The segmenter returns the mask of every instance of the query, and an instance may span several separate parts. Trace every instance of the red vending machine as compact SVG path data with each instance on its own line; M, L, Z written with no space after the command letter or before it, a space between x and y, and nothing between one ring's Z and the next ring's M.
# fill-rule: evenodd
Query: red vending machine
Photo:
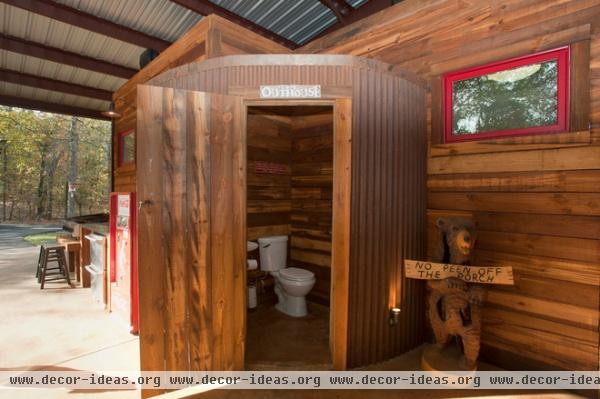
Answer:
M139 329L138 316L138 299L137 252L136 197L135 193L125 192L113 192L110 196L110 297L111 311L131 325L131 333L137 334Z

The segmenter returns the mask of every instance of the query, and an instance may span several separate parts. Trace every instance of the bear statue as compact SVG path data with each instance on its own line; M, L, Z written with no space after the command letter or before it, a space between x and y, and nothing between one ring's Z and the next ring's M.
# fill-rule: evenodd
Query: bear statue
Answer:
M438 349L443 349L452 337L459 337L461 343L464 356L461 362L461 367L467 370L475 370L480 347L481 319L481 310L486 292L482 285L468 284L459 278L453 277L442 280L428 280L429 294L428 307L430 323L434 333ZM451 217L447 218L439 218L436 223L439 234L439 242L436 249L434 262L462 265L470 265L474 247L477 239L476 230L476 224L467 218Z

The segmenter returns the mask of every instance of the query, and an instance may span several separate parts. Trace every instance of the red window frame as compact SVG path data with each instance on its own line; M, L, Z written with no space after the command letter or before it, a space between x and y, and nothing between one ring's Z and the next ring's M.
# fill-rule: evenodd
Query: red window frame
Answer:
M135 129L129 129L118 134L118 166L123 166L129 164L135 163L136 158L136 154L134 150L134 155L132 161L125 162L124 157L124 145L125 137L135 133ZM134 138L134 147L135 145L135 136Z
M444 132L445 142L458 142L497 138L503 137L565 132L569 130L569 94L570 46L559 48L524 56L522 56L450 73L443 75L443 96ZM458 81L541 62L550 60L557 60L557 123L553 125L548 125L523 128L499 130L460 135L452 135L453 123L453 83Z

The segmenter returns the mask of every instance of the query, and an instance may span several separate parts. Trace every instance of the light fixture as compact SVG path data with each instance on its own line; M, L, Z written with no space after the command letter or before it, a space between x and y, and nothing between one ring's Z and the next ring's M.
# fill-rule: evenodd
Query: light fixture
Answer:
M122 116L121 114L115 111L115 109L114 102L111 102L107 111L103 112L102 111L102 115L106 116L112 119L118 118Z
M389 322L390 326L394 326L398 324L400 320L400 317L401 309L397 307L391 307L389 313Z

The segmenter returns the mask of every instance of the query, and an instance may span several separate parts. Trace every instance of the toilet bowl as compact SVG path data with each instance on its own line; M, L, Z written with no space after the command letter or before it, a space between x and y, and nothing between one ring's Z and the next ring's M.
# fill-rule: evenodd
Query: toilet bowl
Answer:
M269 237L263 237L258 239L260 253L261 269L269 272L275 278L275 292L278 298L278 302L276 308L283 313L295 317L301 317L307 315L306 301L305 297L314 286L316 279L314 273L304 269L292 267L286 268L287 250L288 236L271 236Z

